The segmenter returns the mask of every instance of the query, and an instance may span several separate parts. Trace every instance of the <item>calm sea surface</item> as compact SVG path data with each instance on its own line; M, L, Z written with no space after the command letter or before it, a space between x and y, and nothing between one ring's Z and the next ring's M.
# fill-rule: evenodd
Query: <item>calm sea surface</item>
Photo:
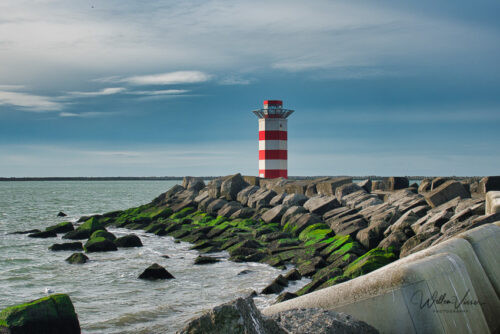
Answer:
M53 243L65 242L61 238L33 239L23 235L8 235L14 231L45 227L63 221L76 221L80 216L107 212L146 204L179 181L28 181L24 182L0 182L0 310L6 307L45 296L45 287L57 293L68 293L74 304L84 333L171 333L182 327L188 319L215 305L249 294L253 290L260 291L278 275L286 272L261 264L228 262L226 253L213 254L225 258L220 263L194 267L193 260L199 253L189 250L190 243L175 243L171 237L160 237L137 231L145 247L132 249L121 249L115 252L91 253L89 257L91 261L83 265L69 265L64 260L73 252L52 252L47 249ZM147 266L155 262L165 266L177 279L151 282L136 279ZM262 307L271 303L275 296L259 297L255 299L257 306ZM295 291L307 282L303 280L288 287L287 291ZM108 229L119 236L132 232L124 229ZM55 217L60 210L69 215L64 218ZM248 274L238 275L242 270L251 270ZM163 254L170 255L169 259L161 258Z

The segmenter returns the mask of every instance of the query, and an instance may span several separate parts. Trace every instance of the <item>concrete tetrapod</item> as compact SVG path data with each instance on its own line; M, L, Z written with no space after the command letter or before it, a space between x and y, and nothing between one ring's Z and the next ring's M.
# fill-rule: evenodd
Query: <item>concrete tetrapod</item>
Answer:
M263 314L268 315L295 308L324 308L347 313L371 325L383 333L489 333L488 325L482 311L475 291L465 265L459 256L449 252L411 261L402 258L400 265L385 267L347 282L273 305L263 310Z
M486 200L485 211L485 215L488 215L494 213L500 212L500 191L490 191L486 193L485 202Z
M462 233L456 236L458 238L462 238L468 241L472 246L488 278L496 292L498 298L500 298L500 256L499 258L500 250L500 225L498 221L497 223L480 226ZM500 317L500 306L497 309L497 317ZM498 328L500 332L500 326Z

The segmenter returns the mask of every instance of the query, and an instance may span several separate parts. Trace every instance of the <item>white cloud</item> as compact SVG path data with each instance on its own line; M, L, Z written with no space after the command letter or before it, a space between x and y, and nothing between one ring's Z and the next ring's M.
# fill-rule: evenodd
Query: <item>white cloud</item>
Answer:
M138 95L159 96L157 95L180 95L189 92L189 90L173 89L169 89L167 90L162 90L142 91L134 91L129 93L129 94Z
M133 85L164 85L181 84L196 83L205 82L210 79L210 75L199 71L178 71L174 72L139 76L133 76L125 78L118 80L121 82L125 82L129 83Z
M86 112L78 113L66 112L63 112L59 113L60 118L61 117L74 118L88 118L99 117L117 114L117 112Z
M95 92L82 92L76 91L67 93L71 96L80 97L91 97L104 96L117 94L125 91L127 89L120 87L112 87L110 88L105 88Z
M228 76L224 78L223 77L220 81L219 79L219 84L224 85L247 85L253 82L253 80L252 79L248 79L237 76Z
M9 105L22 108L29 111L48 111L61 110L64 105L59 102L54 101L54 99L50 97L18 92L4 91L0 91L0 105Z

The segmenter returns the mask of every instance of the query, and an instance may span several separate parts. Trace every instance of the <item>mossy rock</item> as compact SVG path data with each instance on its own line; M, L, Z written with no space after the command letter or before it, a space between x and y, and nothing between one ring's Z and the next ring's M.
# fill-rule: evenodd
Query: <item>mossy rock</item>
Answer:
M220 261L218 258L207 256L199 256L195 259L194 264L196 265L200 265L211 264L216 263Z
M327 261L331 263L335 262L338 258L342 257L348 253L352 253L357 255L361 255L365 253L365 251L363 247L357 242L351 242L345 244L341 247L332 253L331 254L327 259Z
M345 244L348 243L352 243L353 239L349 235L343 236L341 235L337 235L333 237L323 241L325 242L323 243L328 243L328 245L322 252L321 250L321 255L325 256L329 256L332 253L337 250ZM329 243L327 242L330 241Z
M77 240L81 240L90 238L91 234L91 231L89 230L80 230L76 229L76 230L68 232L65 234L64 234L62 238L65 239Z
M330 287L334 285L342 283L347 281L351 279L340 274L340 276L337 276L328 280L319 286L316 290L319 290L325 288Z
M178 219L183 218L187 216L192 213L196 212L196 209L193 207L188 207L184 208L178 212L175 213L170 216L169 218L174 219Z
M165 229L167 225L164 223L151 223L151 224L147 226L144 230L145 232L150 233L156 234L160 231Z
M117 246L111 241L103 237L99 237L91 239L90 239L85 243L84 248L86 252L98 252L111 251L115 251L117 250Z
M395 254L387 250L378 248L374 248L353 262L346 268L343 275L350 278L354 278L365 274L375 270L388 264L396 260L397 258Z
M323 223L315 223L317 224L313 224L307 227L300 233L298 238L302 241L304 241L308 240L308 235L313 232L317 230L331 230L328 225L327 225Z
M269 244L269 247L272 249L278 249L288 247L297 246L301 244L299 240L295 238L283 238L285 239L281 239L275 240Z
M91 233L90 234L98 230L105 230L105 227L103 223L101 223L97 217L92 217L85 222L76 229L78 231L88 231Z
M98 237L102 237L108 240L113 241L116 239L116 236L110 232L109 232L105 230L98 230L94 232L93 232L90 237L89 239L93 239Z
M79 250L83 250L83 247L81 242L69 242L71 243L54 244L49 247L49 250L56 251L65 251L72 250L70 251Z
M65 294L55 294L23 304L9 307L0 312L0 333L64 333L73 334L80 333L80 325L72 303L70 297Z
M129 234L118 238L114 240L114 244L118 247L128 248L133 247L142 247L143 245L140 239L137 235L133 234Z
M51 231L55 233L64 233L75 230L74 229L74 227L72 223L70 222L61 222L61 223L47 227L45 230L47 231Z
M65 261L71 264L82 264L86 263L89 259L85 254L81 253L73 253L72 255L65 259Z

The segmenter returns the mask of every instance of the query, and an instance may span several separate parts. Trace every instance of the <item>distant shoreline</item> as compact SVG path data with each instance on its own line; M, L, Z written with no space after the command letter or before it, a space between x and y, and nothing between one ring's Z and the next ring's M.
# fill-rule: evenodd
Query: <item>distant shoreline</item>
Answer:
M0 182L3 181L144 181L183 180L184 176L161 176L157 177L153 176L147 177L0 177ZM372 176L350 176L355 180L361 180L365 179L378 180L385 178L385 176ZM291 176L288 179L295 180L302 180L313 179L327 176ZM458 180L472 178L480 179L483 176L446 176ZM437 176L405 176L411 180L422 180L428 178L433 178ZM205 180L212 180L221 176L199 176L198 178ZM329 176L327 177L341 177L339 176Z

